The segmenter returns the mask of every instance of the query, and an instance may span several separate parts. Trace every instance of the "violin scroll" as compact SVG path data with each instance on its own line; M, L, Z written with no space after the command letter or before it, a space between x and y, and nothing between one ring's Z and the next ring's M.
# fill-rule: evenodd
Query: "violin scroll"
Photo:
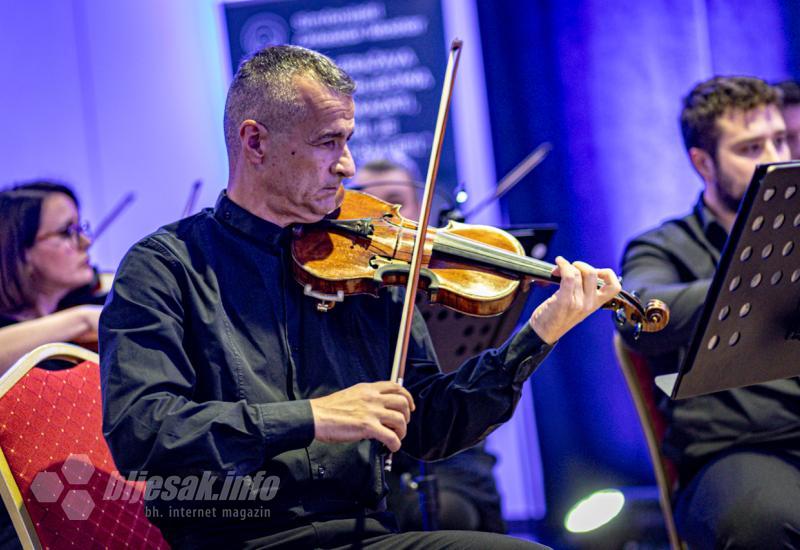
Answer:
M647 322L646 327L642 329L646 332L656 332L661 330L668 324L670 315L668 306L663 301L656 299L651 299L647 304L645 308L645 318Z
M605 304L603 308L614 310L616 320L620 325L629 324L634 326L634 334L636 338L642 332L656 332L661 330L669 323L669 308L663 301L656 299L651 299L645 307L633 293L623 290L614 298Z

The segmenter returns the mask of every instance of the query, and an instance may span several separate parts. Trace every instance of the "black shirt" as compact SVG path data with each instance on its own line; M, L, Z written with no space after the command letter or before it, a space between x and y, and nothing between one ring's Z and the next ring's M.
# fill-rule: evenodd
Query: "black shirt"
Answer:
M727 237L726 232L703 202L701 196L691 213L683 218L667 221L659 227L633 239L628 245L624 254L622 273L627 288L636 291L644 303L653 298L661 299L670 307L670 322L662 332L643 334L635 341L629 329L623 329L623 335L628 345L647 356L649 366L655 375L676 372L684 358ZM779 448L800 457L800 379L794 378L756 385L678 401L669 400L659 389L656 393L661 410L667 415L668 427L664 442L664 452L675 461L684 480L716 453L734 447Z
M310 400L359 383L388 380L401 307L387 291L378 298L354 295L324 314L291 277L287 244L292 230L282 229L243 210L222 193L216 207L163 228L134 245L122 261L100 321L100 350L105 434L118 467L124 472L137 471L166 475L202 472L249 474L260 469L280 477L280 489L272 507L272 518L300 519L348 507L342 502L376 508L384 492L382 461L373 442L328 444L315 440ZM524 381L550 350L527 325L505 345L467 361L458 371L447 375L440 373L422 317L416 314L405 382L417 405L402 446L407 453L426 460L444 457L475 444L512 415Z

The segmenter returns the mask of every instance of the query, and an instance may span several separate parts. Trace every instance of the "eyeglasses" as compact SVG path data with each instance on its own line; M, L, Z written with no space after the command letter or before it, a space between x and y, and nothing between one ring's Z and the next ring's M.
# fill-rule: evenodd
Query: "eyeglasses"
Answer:
M77 247L80 243L80 237L82 236L91 239L91 230L88 222L83 222L79 223L71 224L60 230L42 234L36 238L36 242L42 241L52 237L59 236L66 240L70 240Z

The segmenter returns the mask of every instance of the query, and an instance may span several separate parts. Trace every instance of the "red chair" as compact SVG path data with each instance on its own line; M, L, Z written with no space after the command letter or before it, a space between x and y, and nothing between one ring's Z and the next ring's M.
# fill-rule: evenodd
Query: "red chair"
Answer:
M120 478L102 434L101 394L97 354L70 344L46 344L23 356L0 380L0 493L24 548L168 548L158 529L146 519L141 495L145 484L128 482ZM43 362L59 359L75 365L58 371L35 368Z
M653 377L648 368L644 357L627 347L618 333L614 333L615 352L637 412L641 427L644 433L659 492L659 502L671 548L677 550L684 548L677 532L672 511L672 497L677 485L677 473L675 467L662 453L661 446L666 428L666 422L657 406L654 391Z

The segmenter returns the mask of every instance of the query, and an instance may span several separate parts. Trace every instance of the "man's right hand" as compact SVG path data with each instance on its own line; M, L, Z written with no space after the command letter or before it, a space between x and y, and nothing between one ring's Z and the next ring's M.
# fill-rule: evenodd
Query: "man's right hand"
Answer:
M415 407L412 396L405 388L393 382L383 381L370 383L361 383L326 396L310 400L314 421L316 439L325 442L352 442L364 439L374 439L380 441L392 452L398 451L406 434L406 426Z

